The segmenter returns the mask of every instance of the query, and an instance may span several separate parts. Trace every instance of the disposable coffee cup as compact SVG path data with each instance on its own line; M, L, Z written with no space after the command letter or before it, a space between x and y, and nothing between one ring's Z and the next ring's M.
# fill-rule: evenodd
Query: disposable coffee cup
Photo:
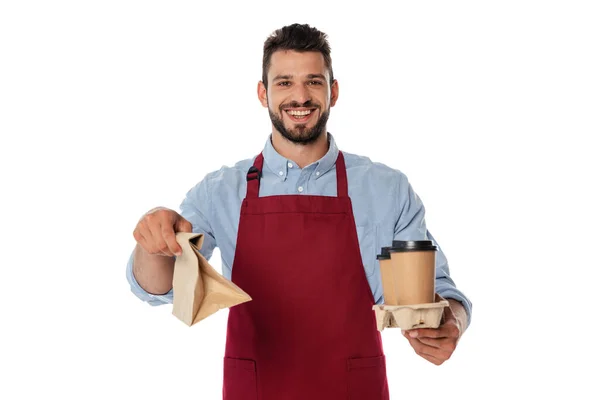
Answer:
M379 262L380 269L383 288L384 304L391 305L397 305L397 298L392 268L392 264L391 257L389 251L390 247L383 247L380 254L376 256Z
M429 240L422 240L418 241L393 241L392 247L388 250L390 256L392 276L392 280L394 289L395 304L400 305L404 305L427 304L435 302L435 271L437 247Z

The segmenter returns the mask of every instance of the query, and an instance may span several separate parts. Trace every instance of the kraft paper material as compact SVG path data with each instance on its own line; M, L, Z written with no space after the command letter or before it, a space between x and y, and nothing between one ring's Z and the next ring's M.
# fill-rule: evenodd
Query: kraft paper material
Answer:
M409 305L399 306L401 305L374 305L373 308L376 317L377 329L382 332L385 328L399 328L407 330L422 328L439 328L445 307L449 307L449 302L441 299L437 303L432 303Z
M182 250L182 254L176 257L173 280L173 315L189 326L193 325L222 309L234 306L252 300L250 296L235 284L217 272L200 253L204 239L203 234L196 233L178 232L175 237Z

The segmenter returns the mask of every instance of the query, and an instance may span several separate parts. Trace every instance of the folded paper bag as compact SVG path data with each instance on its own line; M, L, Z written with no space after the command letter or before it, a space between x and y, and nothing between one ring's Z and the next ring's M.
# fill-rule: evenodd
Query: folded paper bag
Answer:
M203 234L180 232L175 237L182 250L182 254L176 257L173 280L173 315L190 326L198 322L224 308L231 307L251 300L251 297L235 284L217 272L200 253L204 239Z

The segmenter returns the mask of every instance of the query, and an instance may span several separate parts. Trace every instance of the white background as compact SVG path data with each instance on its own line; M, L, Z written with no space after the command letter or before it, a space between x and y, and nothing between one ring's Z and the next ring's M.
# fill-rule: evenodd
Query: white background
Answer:
M600 14L594 1L448 1L336 3L320 2L172 2L168 1L3 1L0 6L1 259L0 399L99 399L128 397L135 399L220 399L227 310L222 311L190 329L171 315L171 306L150 307L130 293L124 269L134 243L132 231L139 217L157 204L177 209L186 192L207 173L259 153L270 131L270 120L256 98L256 85L261 76L262 41L275 29L293 22L308 23L329 34L335 75L340 83L340 98L328 125L342 150L364 155L405 172L426 206L428 227L449 257L452 278L474 303L473 321L452 358L439 368L416 356L398 330L383 331L392 399L411 398L479 399L524 398L595 398L593 381L598 358L598 223L598 148L600 96ZM220 270L218 250L210 262Z

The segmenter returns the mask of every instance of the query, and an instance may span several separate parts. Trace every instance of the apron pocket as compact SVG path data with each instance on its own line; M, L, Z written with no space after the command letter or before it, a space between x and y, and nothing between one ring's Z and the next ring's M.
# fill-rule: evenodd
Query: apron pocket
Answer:
M223 393L223 400L257 400L256 366L254 360L224 357L224 364Z
M348 359L348 384L349 400L389 400L389 395L386 374L385 355L380 356L363 358L352 358Z

